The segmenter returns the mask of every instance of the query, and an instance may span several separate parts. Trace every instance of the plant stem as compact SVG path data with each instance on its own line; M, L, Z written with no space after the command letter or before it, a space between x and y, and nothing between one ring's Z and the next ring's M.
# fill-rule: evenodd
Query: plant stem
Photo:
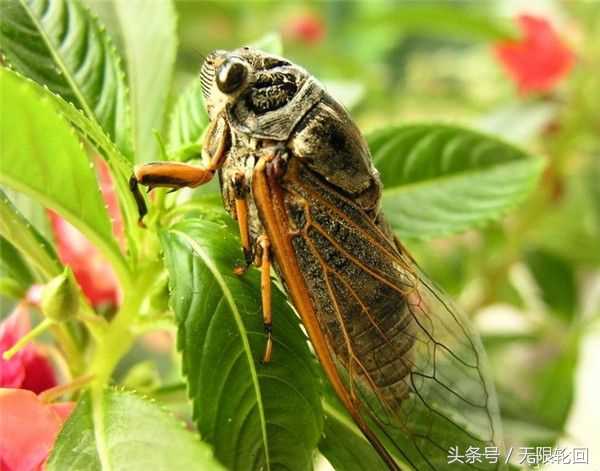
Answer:
M2 356L5 360L9 360L30 341L34 339L51 326L56 323L53 320L46 318L39 324L20 339L9 349L4 352Z
M123 303L115 317L97 338L97 347L88 372L94 375L97 382L103 385L107 383L114 368L122 357L130 348L136 337L131 328L139 313L146 296L146 288L152 285L155 279L160 273L160 265L157 260L148 265L140 267L139 276L133 283L130 289L125 292Z
M131 328L140 312L143 303L146 297L146 288L154 283L155 278L159 276L161 271L161 263L157 260L140 267L139 275L125 292L122 306L111 323L104 329L99 330L96 337L97 345L88 372L94 378L91 387L91 397L92 413L96 443L101 466L104 471L113 469L109 458L104 416L104 393L106 385L110 382L110 376L120 360L129 350L137 337Z
M39 398L41 402L47 404L53 401L59 397L65 394L76 391L81 389L88 383L93 379L90 375L86 375L75 379L65 384L61 384L47 390L46 390L39 394Z

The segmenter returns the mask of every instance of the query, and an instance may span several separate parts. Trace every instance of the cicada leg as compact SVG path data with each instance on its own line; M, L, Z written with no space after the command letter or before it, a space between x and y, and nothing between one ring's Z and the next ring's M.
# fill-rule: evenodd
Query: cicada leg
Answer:
M136 166L130 180L130 189L134 195L138 208L139 218L138 223L143 226L143 218L147 213L146 203L137 185L143 185L148 187L149 191L157 187L163 187L175 190L185 187L195 188L208 182L213 178L215 172L221 168L226 158L230 145L230 132L226 120L222 117L213 121L207 131L202 150L203 157L207 164L198 166L180 162L152 162Z
M246 198L247 190L243 173L238 171L231 179L235 195L235 214L238 222L244 257L244 265L235 267L235 274L242 275L252 263L253 258L248 221L248 206Z
M272 338L271 280L270 277L271 270L270 251L270 243L265 233L258 237L253 248L251 243L250 231L248 223L248 206L246 198L248 190L243 172L238 172L228 178L232 185L234 190L235 200L235 216L238 222L244 257L244 264L235 267L234 273L238 275L243 275L251 264L261 268L261 293L264 327L267 337L267 341L264 354L261 360L261 364L268 364L271 359L273 345Z
M264 328L267 335L267 341L261 363L266 364L270 363L273 348L272 331L271 287L271 264L270 243L266 235L262 234L257 241L257 246L255 264L261 268L261 295L263 316Z

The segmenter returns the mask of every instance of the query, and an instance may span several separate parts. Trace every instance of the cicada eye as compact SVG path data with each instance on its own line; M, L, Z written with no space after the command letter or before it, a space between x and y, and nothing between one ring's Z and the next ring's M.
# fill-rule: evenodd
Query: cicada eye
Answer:
M245 62L237 58L231 58L222 64L217 71L216 83L220 91L227 94L233 93L242 86L247 76L247 66Z

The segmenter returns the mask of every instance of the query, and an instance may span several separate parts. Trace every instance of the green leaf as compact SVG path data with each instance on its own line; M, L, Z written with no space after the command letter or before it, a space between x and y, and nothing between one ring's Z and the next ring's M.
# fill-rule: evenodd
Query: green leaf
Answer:
M56 94L34 82L6 68L2 73L11 76L16 80L26 81L40 100L46 100L84 137L95 147L99 154L103 156L110 168L119 200L119 205L125 224L126 231L128 238L128 249L130 254L134 255L136 250L136 242L131 239L132 233L140 229L137 224L138 216L137 206L131 196L129 185L129 178L132 173L132 167L130 163L105 133L98 124L87 117L79 110Z
M375 164L381 173L384 186L383 205L387 218L400 238L426 238L460 232L475 227L479 227L504 215L524 199L535 186L543 167L543 160L531 156L510 145L491 137L456 127L444 125L411 125L381 129L367 136Z
M536 225L536 230L531 232L530 242L548 252L552 253L571 264L595 270L600 266L600 207L598 190L593 190L600 178L600 170L596 170L595 165L600 166L600 159L595 158L593 154L589 154L590 158L595 159L597 163L583 167L577 171L563 176L560 182L562 190L558 198L554 198L551 203L545 206Z
M10 202L2 191L0 191L0 235L14 246L20 254L24 256L31 265L37 268L46 279L50 279L61 273L62 267L51 245L44 238L17 210ZM2 257L4 261L5 254L3 250Z
M530 249L524 253L524 259L541 292L542 299L552 311L562 315L564 319L568 321L572 320L575 314L577 305L577 289L575 277L572 269L566 261L555 255L545 250L539 249Z
M113 3L120 28L122 42L126 52L128 81L130 90L130 99L134 148L137 161L147 161L156 157L157 145L152 133L153 129L162 130L164 111L177 50L176 15L172 1L149 2L145 1L131 1L125 2L117 1Z
M75 226L95 244L111 262L122 282L128 279L128 268L113 235L110 221L100 193L94 172L81 145L73 131L64 120L52 107L48 100L40 100L30 85L12 74L0 72L1 101L5 110L10 113L11 119L0 121L0 154L2 165L0 169L0 182L30 196L59 214Z
M182 149L186 149L192 146L196 149L199 157L202 136L210 120L207 113L201 86L200 77L196 77L189 85L178 100L173 110L171 117L169 131L169 153L183 153ZM177 160L185 160L182 156Z
M49 217L45 208L36 201L23 193L13 190L6 186L1 187L1 188L7 198L28 222L32 224L36 230L48 240L53 241L54 233Z
M446 38L449 36L479 41L497 41L518 38L516 26L508 21L491 15L484 10L476 8L437 4L420 5L416 3L407 2L390 8L379 9L375 14L365 15L359 23L352 24L351 28L360 28L368 32L370 28L384 29L391 26L397 31L407 31L430 34Z
M52 92L33 81L9 69L3 69L2 74L13 77L13 80L27 82L33 92L37 95L38 99L48 101L56 111L62 115L73 127L92 144L105 159L111 168L115 170L115 175L122 175L128 178L131 174L132 168L131 164L105 133L103 129L94 121L85 116L81 111L76 109L71 103L67 103L62 97Z
M262 37L251 43L251 46L257 49L270 54L279 55L283 55L283 42L280 34L275 32L268 32L262 36Z
M18 283L18 285L23 292L26 292L27 288L34 282L35 277L21 254L8 240L1 236L0 237L0 273L3 275L7 275ZM0 202L3 207L6 203Z
M161 235L166 264L170 273L171 305L178 323L178 346L183 356L183 372L187 379L189 395L194 405L194 417L203 438L215 447L215 456L230 469L310 469L314 451L322 431L322 413L314 358L309 351L307 341L299 326L299 320L281 293L274 287L272 296L274 339L272 362L266 366L258 363L266 344L261 311L260 290L260 277L257 270L251 269L241 277L233 273L234 265L242 259L238 241L220 225L195 219L182 221Z
M324 432L319 445L319 450L328 460L336 470L355 471L385 469L385 464L354 423L351 418L337 399L330 395L324 401L325 425Z
M133 393L121 391L106 391L103 397L102 406L100 411L103 430L98 430L94 428L95 420L89 395L85 395L71 414L58 436L46 467L49 471L82 470L97 470L108 464L113 471L124 470L129 471L155 469L167 470L200 469L221 470L225 469L213 458L210 448L205 444L199 441L196 435L186 430L183 424L177 422L156 404ZM99 435L105 440L104 447L97 442Z
M119 59L106 33L89 11L76 0L9 0L0 2L0 31L2 42L2 52L6 59L15 69L58 94L84 112L90 119L97 121L127 157L131 158L130 116L124 75L120 67Z
M533 386L535 386L534 396L531 401L532 409L536 412L546 425L557 430L564 430L574 397L575 375L579 356L578 342L573 338L560 344L560 351L533 376ZM554 341L551 347L557 348Z

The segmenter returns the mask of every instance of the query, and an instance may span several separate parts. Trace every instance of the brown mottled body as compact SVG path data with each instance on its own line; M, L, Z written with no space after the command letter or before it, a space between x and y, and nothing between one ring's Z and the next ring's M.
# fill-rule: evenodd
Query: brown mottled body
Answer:
M236 218L235 188L227 183L243 173L246 187L251 188L255 164L261 155L270 155L281 169L279 180L286 209L296 258L319 320L325 331L338 360L357 375L370 378L392 404L398 404L411 390L406 378L410 371L414 324L407 308L408 297L416 281L405 267L389 257L390 252L399 257L392 233L380 207L381 183L364 139L344 108L323 91L315 80L306 85L305 95L319 98L309 107L304 100L302 106L304 114L292 127L286 120L266 134L264 126L260 132L266 137L257 137L247 123L255 117L246 110L243 123L232 126L232 144L228 157L220 171L223 196L227 210ZM248 208L252 246L264 231L252 193L248 190ZM273 266L282 277L277 257ZM372 251L373 244L380 246L382 251ZM357 232L355 226L360 225L363 231ZM382 337L380 330L387 333L386 338ZM403 294L393 287L402 287ZM342 247L347 253L342 253L338 247Z

